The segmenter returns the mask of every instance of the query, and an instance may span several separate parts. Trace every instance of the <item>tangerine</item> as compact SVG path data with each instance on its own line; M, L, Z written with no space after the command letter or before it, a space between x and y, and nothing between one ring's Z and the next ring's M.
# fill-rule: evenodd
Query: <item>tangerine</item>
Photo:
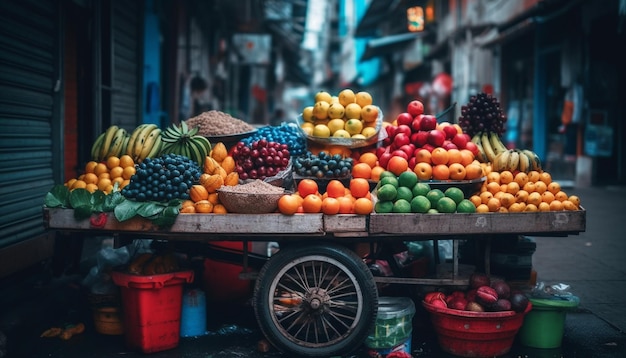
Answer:
M397 176L408 169L408 162L405 158L398 156L394 156L389 159L387 166L387 170L392 172L393 173Z
M445 164L439 164L432 167L432 175L433 179L440 180L448 180L450 177L450 171L449 167Z
M461 165L462 163L465 167L466 166L472 163L475 158L474 153L467 149L461 149L460 151L462 159L461 160Z
M114 179L122 176L124 169L123 167L119 166L112 168L109 173L111 178Z
M353 204L353 209L355 214L364 215L370 214L373 210L373 203L370 199L363 197L356 199Z
M328 197L323 199L322 204L321 211L323 214L330 215L334 215L339 213L340 205L339 201L336 198L332 197Z
M300 206L300 201L295 194L287 194L280 197L278 201L278 208L280 213L287 215L291 215L295 214Z
M563 211L564 205L563 207L563 202L562 202L558 200L553 200L553 201L549 203L550 211Z
M92 173L85 173L83 179L87 184L97 184L99 180L98 176L96 174Z
M529 181L529 177L527 173L523 172L520 172L515 175L514 180L519 186L521 188L523 188L525 184Z
M345 197L340 197L336 199L339 201L340 206L339 210L339 214L350 214L354 213L354 199L350 197L344 196Z
M346 189L344 185L341 181L336 179L333 179L328 182L326 190L326 193L328 197L335 198L346 195L345 194L345 189Z
M93 173L97 175L98 176L101 174L109 171L109 169L105 163L101 162L102 163L98 163L94 168L94 169Z
M377 164L378 158L375 153L371 152L365 152L360 155L359 159L359 163L364 163L369 164L370 168L374 168Z
M502 206L500 200L494 197L491 197L486 204L490 212L497 212L500 208Z
M125 154L120 157L120 161L119 166L120 166L123 168L124 168L135 165L134 161L130 155L126 154Z
M94 161L90 161L86 163L85 168L85 173L93 173L94 171L94 169L98 163L99 162Z
M503 184L507 184L513 181L515 179L511 171L505 170L500 173L500 183Z
M540 174L538 171L534 170L535 171L530 171L528 174L528 181L532 182L536 182L540 180Z
M369 194L370 190L369 182L363 178L354 178L350 180L349 187L351 195L356 198L360 198L365 197Z
M545 202L543 202L539 204L538 209L539 212L545 212L550 211L550 204Z
M224 214L229 213L223 204L216 204L213 206L213 210L212 213L215 214Z
M560 191L555 194L555 199L561 202L562 202L569 199L568 195L563 191Z
M372 168L371 175L370 179L374 181L378 181L380 180L380 176L385 170L385 169L377 164L377 165Z
M431 153L431 160L434 165L444 164L448 164L449 156L448 150L442 147L438 147L434 149L433 149Z
M499 184L500 184L500 173L495 171L492 171L487 174L487 182L495 182Z
M307 196L311 194L317 194L319 189L318 185L316 181L312 179L307 179L305 178L300 181L297 186L297 190L301 197L305 198Z
M352 174L353 178L363 178L367 179L371 178L372 167L367 163L363 162L362 162L355 164L352 169ZM408 161L407 164L408 166Z
M487 213L489 212L489 208L488 208L487 204L481 204L476 207L476 212L479 213Z
M548 184L547 189L553 194L555 194L561 191L561 187L559 183L557 182L550 182L552 183Z
M319 213L321 212L322 204L322 199L319 195L315 194L309 194L304 197L304 198L302 202L302 207L304 212L307 213Z
M562 202L564 210L569 211L573 211L578 210L578 206L569 200L566 200Z
M120 166L120 158L119 158L116 156L111 156L107 158L106 163L107 168L110 169Z
M130 180L132 176L136 173L136 169L134 166L130 166L124 168L122 176L125 180Z
M552 182L552 178L550 173L545 171L539 174L539 180L545 183L546 185L551 183Z
M447 164L450 166L452 164L456 163L461 164L463 161L463 156L460 150L452 148L452 149L447 150L448 155L448 159Z

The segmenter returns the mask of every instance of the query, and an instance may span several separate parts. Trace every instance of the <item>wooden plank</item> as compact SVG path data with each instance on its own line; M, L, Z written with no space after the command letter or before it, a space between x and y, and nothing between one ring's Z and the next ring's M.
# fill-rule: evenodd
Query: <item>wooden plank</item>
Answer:
M148 220L141 218L135 218L122 222L117 221L110 212L106 224L101 228L92 227L88 219L78 221L74 218L72 209L44 209L44 217L48 228L52 229L104 231L125 233L132 232L174 234L180 233L189 234L245 234L249 235L260 234L309 234L320 235L324 233L322 214L300 214L296 215L270 214L180 214L172 226L164 229L156 226Z
M543 212L502 213L448 214L371 214L369 218L369 232L373 235L392 234L418 236L454 235L475 234L531 234L542 233L567 234L584 232L586 228L586 211L584 209L576 211Z
M367 215L343 214L338 214L336 215L324 215L323 219L324 225L324 230L329 233L350 233L367 232Z

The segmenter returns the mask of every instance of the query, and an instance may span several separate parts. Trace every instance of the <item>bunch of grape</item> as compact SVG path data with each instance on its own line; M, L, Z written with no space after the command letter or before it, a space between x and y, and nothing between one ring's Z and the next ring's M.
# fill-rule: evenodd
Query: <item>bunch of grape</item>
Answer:
M319 178L343 178L350 175L354 161L351 157L344 158L339 154L335 154L333 155L324 151L321 151L316 155L310 152L305 155L295 158L294 163L294 172L301 176L311 176Z
M291 156L297 156L303 154L306 150L306 139L301 135L297 125L290 123L282 123L281 125L275 126L266 126L258 129L257 132L241 140L245 145L250 146L252 142L264 139L270 142L277 142L283 144L287 144Z
M202 171L196 162L187 157L178 154L168 153L155 158L147 158L137 165L136 173L132 176L128 185L122 189L122 193L126 198L141 202L146 201L154 201L163 202L175 199L189 199L189 188L198 181Z
M254 179L259 179L263 180L267 177L271 177L283 170L286 169L290 162L291 155L287 144L261 139L252 142L248 145L242 141L238 142L232 150L232 156L236 164L236 170L241 180Z
M461 115L458 122L464 132L471 136L484 131L497 133L501 137L505 130L506 117L500 106L499 100L489 94L483 93L479 93L471 97L468 103L461 107Z

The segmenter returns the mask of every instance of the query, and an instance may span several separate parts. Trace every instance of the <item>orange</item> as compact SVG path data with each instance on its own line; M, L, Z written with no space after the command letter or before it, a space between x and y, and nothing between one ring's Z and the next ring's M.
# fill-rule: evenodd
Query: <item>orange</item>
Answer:
M200 200L195 203L194 206L196 213L211 213L213 210L213 204L212 204L207 200Z
M306 197L311 194L317 194L319 189L318 185L316 181L312 179L303 179L298 183L297 188L297 190L301 197L305 198Z
M75 180L70 189L85 188L86 188L87 184L85 181L81 180Z
M500 201L503 207L507 208L511 206L512 204L516 202L516 199L514 195L510 193L502 193L502 194L500 197Z
M104 192L110 192L112 188L112 183L110 179L105 178L100 180L96 183L98 189Z
M116 166L118 167L111 168L109 173L111 178L114 179L122 176L124 170L125 169L120 166Z
M125 180L130 180L132 176L136 173L136 169L134 166L130 166L124 168L122 176Z
M448 150L445 150L447 149L440 147L436 147L438 148L433 149L431 153L431 160L434 165L445 164L449 163L448 162L449 158Z
M287 215L292 215L296 213L300 205L300 201L295 194L287 194L280 197L278 201L278 208L280 213Z
M519 186L521 188L523 188L525 184L529 181L529 177L527 173L523 172L520 172L515 175L514 180Z
M119 166L122 166L120 167L124 168L131 166L134 166L134 161L130 155L125 154L120 157L120 161Z
M540 180L540 173L537 171L530 171L528 174L528 181L532 182L536 182Z
M487 191L483 192L479 195L481 199L481 203L486 205L487 204L489 200L493 198L493 194L491 192Z
M370 168L374 168L377 164L378 159L375 153L369 152L365 152L360 155L359 159L359 163L364 163L369 164Z
M475 158L474 153L467 149L461 149L460 151L462 159L461 160L461 164L463 164L465 166L470 165L468 164L472 163Z
M546 203L547 202L543 202L539 204L538 209L539 212L546 212L551 210L550 208L550 204Z
M523 186L523 190L524 190L529 193L537 191L536 190L536 183L534 182L529 181Z
M88 184L97 184L99 180L98 176L96 174L92 173L85 173L83 177L83 181L84 181Z
M507 192L512 194L515 195L520 189L520 187L518 183L514 181L513 181L507 184Z
M497 212L500 213L507 213L509 212L507 208L503 206L501 206Z
M486 204L490 212L496 212L500 209L501 205L501 201L494 197L491 197Z
M514 177L511 171L505 170L500 173L500 183L503 184L507 184L513 181Z
M371 175L370 179L374 181L378 181L380 180L380 176L385 170L386 169L378 165L377 165L372 168Z
M336 199L339 201L340 206L339 210L339 214L350 214L354 213L354 205L353 205L355 200L351 199L350 197L344 196L345 197L340 197Z
M367 179L371 178L371 174L372 168L368 163L362 162L354 165L352 169L352 174L353 178L363 178ZM408 161L407 164L408 166Z
M64 184L67 188L72 188L73 184L78 180L75 178L73 178L69 180Z
M492 171L487 174L487 182L495 182L499 184L500 184L500 173L498 172Z
M427 163L432 164L431 158L432 156L431 152L428 150L423 148L419 150L418 150L416 154L415 155L416 163L423 162Z
M476 207L476 212L479 213L487 213L489 212L489 208L488 208L487 204L481 204Z
M538 206L534 204L527 204L525 208L524 209L525 212L537 212L538 210Z
M88 184L87 183L85 189L91 193L93 193L98 190L98 188L97 184L91 183Z
M570 195L567 200L568 200L578 207L579 209L580 205L580 198L578 196L574 195Z
M488 183L487 184L487 191L495 195L496 193L501 191L501 188L499 184L495 182L490 182Z
M189 207L189 206L193 207L195 204L196 203L189 199L185 200L181 203L181 208Z
M433 179L440 180L448 180L450 177L450 171L449 167L445 164L439 164L432 167L432 175Z
M547 191L547 185L543 181L539 181L535 183L535 191L541 194Z
M130 180L128 179L124 179L122 183L121 183L119 187L120 191L122 189L129 184L130 184Z
M461 164L463 161L463 156L460 150L452 148L447 151L448 155L448 159L447 163L450 167L451 164L457 163Z
M471 180L480 178L484 176L483 169L483 167L479 164L473 163L471 163L465 166L466 174L466 178L467 180Z
M450 164L449 165L449 178L453 180L461 180L465 179L466 175L466 171L465 166L464 166L460 163L452 163Z
M549 204L550 208L550 211L562 211L564 208L564 206L562 202L558 200L554 200Z
M208 193L207 201L208 199L214 206L220 203L218 195L218 193L216 192L212 193ZM215 206L214 209L215 211Z
M85 168L85 173L93 173L95 168L98 163L99 162L94 161L90 161L86 163Z
M480 196L478 195L471 195L469 199L476 207L482 203L482 200Z
M367 179L361 178L354 178L350 180L349 187L351 195L356 198L360 198L365 197L369 194L369 190L370 188L369 183Z
M530 192L526 201L526 204L532 204L536 206L543 201L540 193L536 192L532 192L531 194Z
M526 191L524 190L520 190L515 194L516 202L520 203L521 202L525 203L527 201L529 193Z
M212 213L215 214L224 214L228 213L227 209L221 204L216 204L213 206L213 210Z
M542 198L542 201L549 204L550 203L554 200L555 200L555 198L554 194L549 191L546 191L541 194Z
M105 179L111 179L110 173L108 172L104 172L106 173L102 173L98 176L98 180Z
M321 212L324 214L329 215L334 215L339 213L340 205L340 201L333 197L328 197L322 200Z
M573 211L578 210L578 206L573 203L569 200L566 200L562 202L564 210L571 211Z
M432 165L426 162L418 162L413 169L414 172L420 180L429 180L432 178L433 174L433 170Z
M356 199L353 204L355 214L364 215L370 214L373 210L373 203L370 199L363 197Z
M553 181L549 172L544 171L539 174L539 180L545 183L546 185L551 183Z
M319 213L321 212L322 204L322 199L319 195L315 194L310 194L306 196L305 196L302 202L302 207L304 212L307 213Z
M560 191L555 194L555 199L561 202L568 200L568 196L564 191Z
M94 169L93 173L97 175L98 176L103 173L110 171L105 163L98 163L94 168Z
M408 161L402 157L398 156L394 156L389 159L387 166L387 170L392 172L393 173L397 176L408 169Z
M115 156L109 156L111 157L107 158L106 163L108 169L111 169L120 165L120 158L119 158Z
M326 190L326 193L328 197L335 198L346 195L345 194L345 189L346 189L344 185L341 181L336 179L333 179L328 182Z
M553 194L555 194L561 191L561 187L559 183L557 182L551 182L551 183L547 185L547 189Z
M121 187L122 182L123 184L124 178L120 176L121 177L112 178L111 181L112 179L112 184L116 184L117 183L119 188L120 187Z
M517 202L512 204L508 207L508 211L511 212L522 212L525 206L523 203L521 203Z

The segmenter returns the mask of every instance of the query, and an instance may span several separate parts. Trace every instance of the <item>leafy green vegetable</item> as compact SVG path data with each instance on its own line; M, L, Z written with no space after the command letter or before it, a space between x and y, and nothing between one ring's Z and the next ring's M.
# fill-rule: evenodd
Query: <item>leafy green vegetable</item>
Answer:
M71 191L70 194L69 199L71 207L75 209L82 206L87 206L91 207L92 204L91 193L87 190L83 188L78 188Z
M65 186L60 184L55 186L45 195L44 205L51 208L55 208L60 207L65 208L69 207L69 197L70 193L69 189Z

